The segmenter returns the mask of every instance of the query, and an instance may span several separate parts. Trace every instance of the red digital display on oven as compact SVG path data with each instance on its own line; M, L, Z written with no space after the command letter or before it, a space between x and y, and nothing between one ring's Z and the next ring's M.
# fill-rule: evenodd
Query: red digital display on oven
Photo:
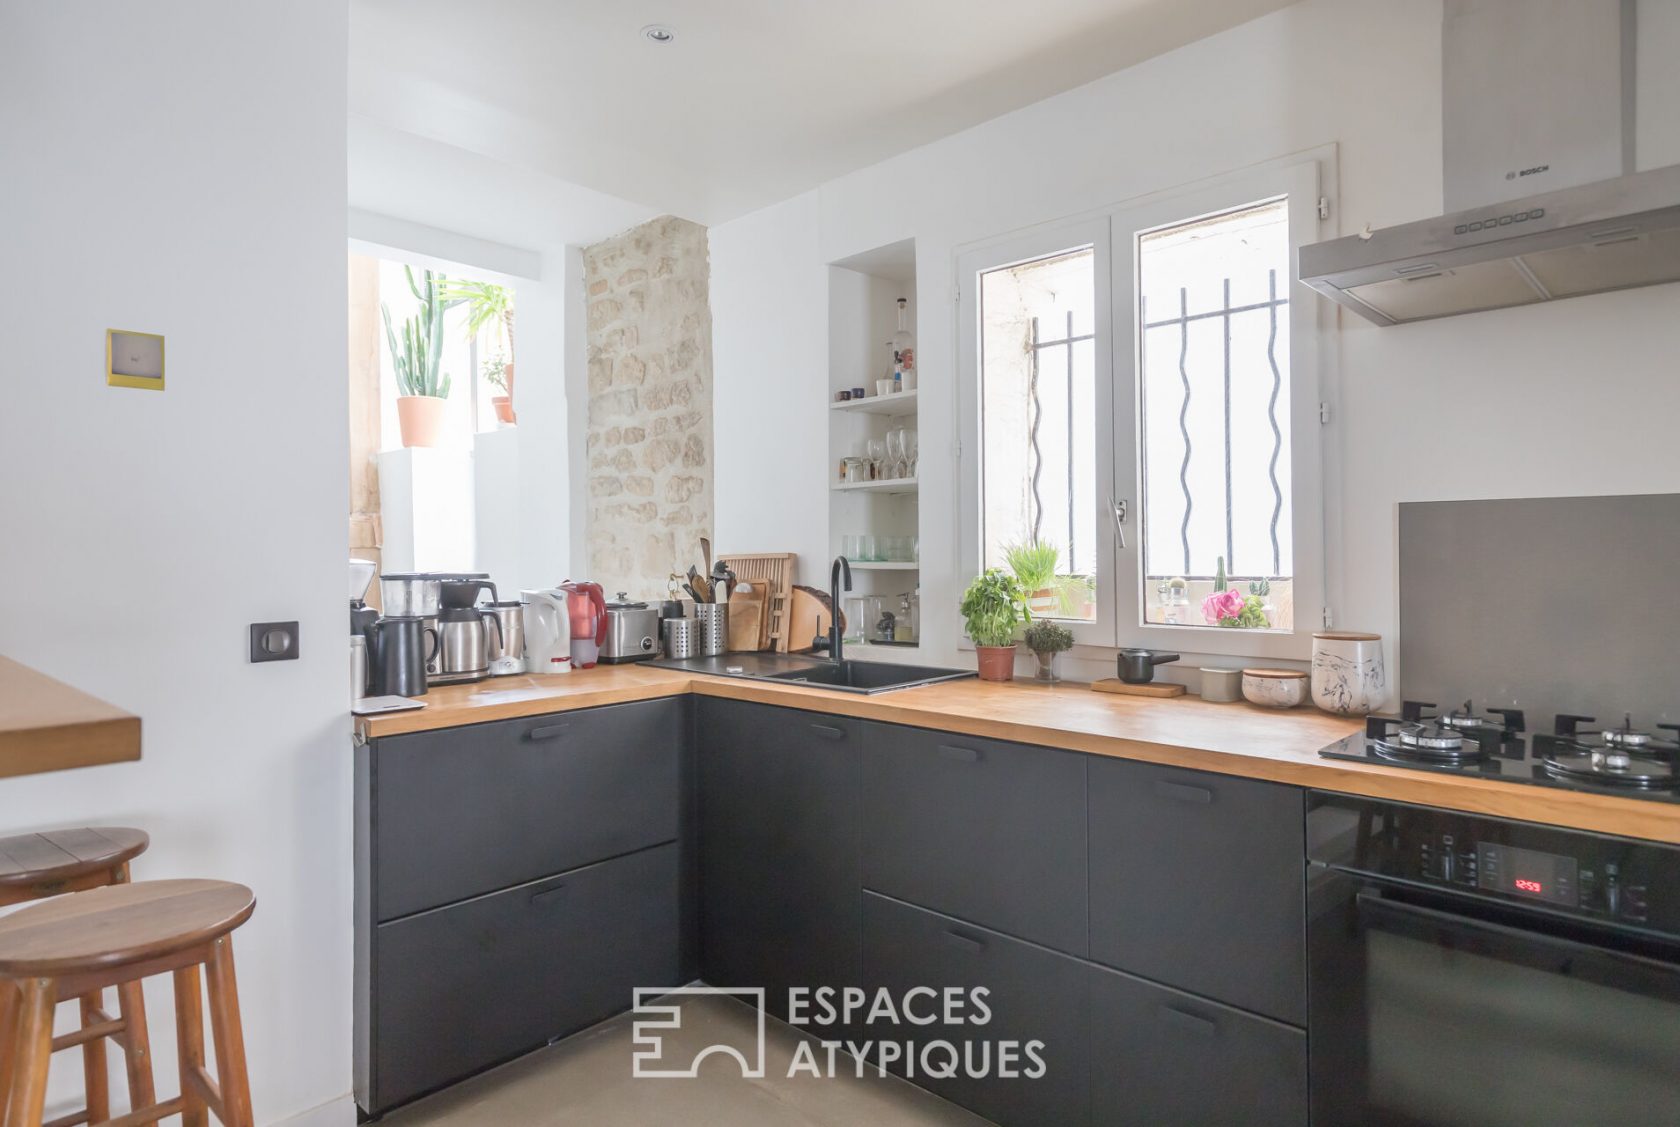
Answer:
M1536 894L1542 894L1544 890L1541 882L1533 880L1519 878L1514 880L1514 887L1518 891Z

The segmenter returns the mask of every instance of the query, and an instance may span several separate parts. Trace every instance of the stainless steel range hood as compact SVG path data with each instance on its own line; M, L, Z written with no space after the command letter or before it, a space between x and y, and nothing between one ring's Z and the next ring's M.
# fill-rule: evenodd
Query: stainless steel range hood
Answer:
M1299 280L1381 326L1680 280L1680 165L1633 173L1633 0L1446 0L1443 28L1443 161L1446 203L1455 210L1444 216L1301 247L1298 264Z

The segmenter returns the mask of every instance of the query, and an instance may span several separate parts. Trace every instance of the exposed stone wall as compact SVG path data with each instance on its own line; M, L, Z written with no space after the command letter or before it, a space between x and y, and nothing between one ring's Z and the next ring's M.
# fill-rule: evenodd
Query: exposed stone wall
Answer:
M587 532L590 579L645 599L664 595L669 574L700 562L699 537L711 535L713 516L712 441L712 359L707 230L702 226L667 215L589 248L584 253L587 310L588 426Z

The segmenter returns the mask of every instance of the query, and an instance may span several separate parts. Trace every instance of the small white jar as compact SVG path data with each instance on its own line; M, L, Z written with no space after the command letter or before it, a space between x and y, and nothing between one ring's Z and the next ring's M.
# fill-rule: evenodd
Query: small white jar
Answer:
M1338 715L1364 715L1381 707L1388 695L1381 635L1371 633L1330 631L1315 633L1313 638L1311 668L1312 699L1319 708Z

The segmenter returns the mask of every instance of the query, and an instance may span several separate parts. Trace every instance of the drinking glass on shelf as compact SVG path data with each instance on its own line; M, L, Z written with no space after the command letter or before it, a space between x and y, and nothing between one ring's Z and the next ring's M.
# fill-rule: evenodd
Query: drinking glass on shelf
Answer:
M869 535L864 535L859 537L860 542L858 559L862 562L873 562L879 559L878 552L877 537Z
M885 467L886 447L884 440L871 438L868 442L868 456L872 469L872 479L880 479L885 476L884 471Z
M906 476L914 479L917 474L918 448L918 432L914 429L905 428L902 439L904 445L907 471Z
M899 479L908 475L904 428L900 427L888 430L885 440L890 478Z
M861 540L860 535L844 535L842 541L842 555L849 560L860 560Z

